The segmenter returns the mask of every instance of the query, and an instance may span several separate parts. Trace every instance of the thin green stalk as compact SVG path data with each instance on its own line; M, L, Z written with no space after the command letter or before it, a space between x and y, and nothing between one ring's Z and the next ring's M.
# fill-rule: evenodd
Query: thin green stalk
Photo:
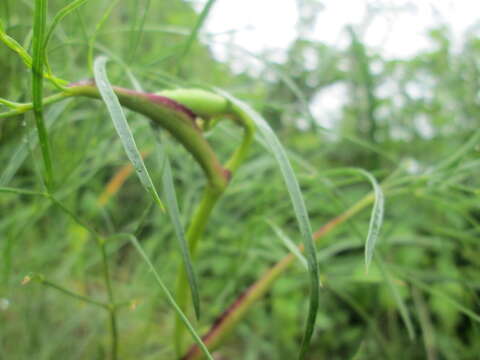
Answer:
M33 108L36 126L38 131L39 141L44 163L45 171L45 183L46 187L49 192L53 190L54 185L52 161L51 151L47 132L43 117L43 79L44 57L44 39L47 8L47 0L35 0L33 32L33 50L32 77Z
M135 60L137 52L137 50L142 39L142 37L144 33L144 28L147 15L150 9L151 1L152 0L146 0L146 4L143 7L143 13L140 22L140 24L137 31L136 32L134 28L132 28L132 37L136 38L131 42L131 44L129 52L129 57L127 63L130 64Z
M174 91L166 91L161 94L172 98L184 104L197 113L210 120L214 117L222 115L232 117L235 122L244 129L243 138L240 145L227 162L225 166L230 172L230 178L234 174L246 157L254 139L255 127L251 119L232 106L231 102L226 100L225 97L201 91L191 92L187 92L180 90ZM191 256L194 257L200 239L204 232L213 208L224 192L225 188L221 189L215 188L208 186L204 191L203 197L194 214L186 236L190 249ZM187 275L185 271L181 271L177 281L177 295L178 303L181 309L185 310L188 304L187 281ZM181 319L176 316L174 338L176 351L178 356L182 353L183 349L184 328L182 327Z
M118 4L119 0L114 0L106 10L103 15L101 19L97 24L94 31L93 35L91 37L88 42L88 52L87 54L88 66L91 72L92 73L93 73L94 63L94 58L93 54L94 50L94 46L98 32L103 26L108 19L111 13L116 6Z
M59 11L55 16L49 28L44 41L45 63L46 71L52 82L59 90L64 90L68 82L57 78L53 75L46 53L48 46L49 41L54 31L63 18L69 14L89 0L74 0Z
M48 194L46 195L52 202L52 203L58 207L68 215L78 224L81 226L93 235L97 241L100 241L100 236L95 229L79 217L71 210L64 205L53 196L53 195Z
M52 195L47 193L45 196L49 198L52 202L73 219L77 223L91 233L96 240L100 248L102 257L102 267L104 278L105 286L107 290L108 298L108 303L105 307L109 313L109 317L111 336L111 360L118 360L118 331L115 299L113 290L108 262L108 256L106 250L106 240L98 234L96 230L81 219L72 211L65 206Z
M118 360L118 329L116 311L115 299L113 290L108 262L108 258L105 245L106 243L105 239L99 239L99 245L101 250L102 256L102 264L104 279L106 285L108 297L109 302L108 307L110 323L111 339L111 360Z
M34 103L16 103L15 107L11 110L6 112L0 113L0 119L8 118L20 115L26 113L34 108ZM70 92L62 92L43 98L42 101L42 107L58 102L74 95Z
M19 55L22 60L27 67L31 69L33 65L33 59L24 47L20 44L13 38L8 35L4 30L0 22L0 41L3 42L6 46ZM54 85L58 83L68 83L67 81L56 77L54 75L47 72L43 72L43 77L51 81ZM43 49L44 54L46 49Z
M175 300L168 289L163 282L160 277L150 260L134 236L130 235L127 237L129 237L134 246L147 264L150 270L153 274L157 282L169 303L182 320L185 325L205 356L209 360L213 360L213 358L205 345L202 340L198 335L193 327L185 315L175 301Z
M197 38L200 30L208 16L212 7L216 0L208 0L201 12L196 23L195 24L189 36L185 42L185 44L181 53L177 59L177 65L176 70L180 69L181 63L186 54L189 52L193 44Z
M18 107L22 104L15 102L14 102L1 98L0 99L0 104L10 108L13 109L19 108Z
M66 295L81 301L100 307L108 309L108 304L101 302L79 294L73 292L61 286L50 281L45 279L43 275L38 274L29 275L25 277L22 283L25 284L31 280L35 280L46 286L54 289Z
M96 239L101 251L102 257L102 264L105 284L108 296L108 303L102 303L74 293L46 280L41 276L35 275L32 279L38 280L44 284L60 291L67 295L71 296L83 301L105 308L109 313L111 337L111 360L118 360L118 331L116 311L117 307L115 303L115 299L112 285L105 244L106 240L99 235L94 228L93 228L80 218L72 211L65 206L52 195L49 193L44 193L20 189L5 187L0 187L0 192L4 192L17 194L34 195L43 196L49 199L57 206L68 215L77 223L91 233ZM30 279L25 278L29 281Z
M199 241L205 230L210 215L215 205L223 193L212 189L211 187L207 187L204 191L203 197L194 214L191 222L187 231L186 237L189 247L190 255L194 258ZM177 297L177 302L181 310L184 312L188 305L188 279L185 270L182 268L177 279L176 293ZM183 341L185 330L181 317L176 316L175 321L174 339L177 355L181 354L183 350Z

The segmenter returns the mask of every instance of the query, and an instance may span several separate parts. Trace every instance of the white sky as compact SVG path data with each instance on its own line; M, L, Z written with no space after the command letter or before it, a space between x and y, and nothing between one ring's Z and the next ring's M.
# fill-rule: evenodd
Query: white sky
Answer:
M397 7L396 10L381 13L373 18L362 38L367 45L381 52L385 58L408 58L429 47L431 43L426 34L427 30L440 23L448 25L452 31L454 48L461 48L459 40L467 30L480 20L480 0L325 0L319 2L325 6L320 7L316 25L313 31L308 34L309 38L342 48L348 45L349 39L344 30L346 24L360 25L366 21L367 6L377 6L381 8ZM231 52L226 44L231 43L255 54L268 51L270 61L281 60L283 52L298 35L298 25L299 14L296 0L216 0L205 25L204 32L212 34L227 33L214 38L216 44L212 48L215 55L219 60L227 60ZM321 125L331 128L339 115L338 110L345 101L348 91L340 84L317 94L313 102L312 111ZM238 51L232 58L233 71L253 70L261 65L250 57L239 57ZM207 0L190 0L199 11Z
M441 21L449 24L455 36L459 37L467 28L480 19L480 1L475 0L325 0L319 2L324 4L324 8L319 10L316 27L310 37L328 44L342 46L344 41L343 30L346 24L361 24L365 19L367 5L385 7L404 7L404 11L393 10L376 16L370 25L363 39L370 46L381 48L386 57L407 57L430 45L424 31ZM236 33L216 38L225 41L229 41L252 52L257 53L263 50L271 50L286 49L298 33L297 24L299 15L296 0L216 0L205 26L205 30L210 33L219 33L231 31ZM197 9L201 9L207 0L191 0ZM219 57L224 57L220 45L214 49Z

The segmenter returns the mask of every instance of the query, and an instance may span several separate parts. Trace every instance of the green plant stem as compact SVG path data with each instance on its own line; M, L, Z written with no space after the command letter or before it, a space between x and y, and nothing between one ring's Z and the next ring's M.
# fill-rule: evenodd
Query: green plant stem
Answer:
M45 171L45 185L50 193L53 189L54 185L52 159L51 152L47 130L43 118L43 79L44 57L44 38L46 18L47 8L47 0L36 0L35 2L33 32L33 44L32 83L33 105L34 116L38 134L40 146L42 153Z
M224 169L210 145L204 137L202 132L194 122L194 115L187 105L169 97L148 93L134 91L117 87L113 87L115 94L122 105L130 109L146 116L152 120L156 125L159 125L165 129L189 151L202 168L209 182L209 185L215 187L217 191L221 191L227 186L229 172ZM96 86L90 82L84 82L82 83L72 84L68 91L75 96L84 96L97 99L100 99L100 94ZM193 90L184 90L188 94Z
M193 259L195 256L199 241L205 230L210 215L215 205L223 193L216 191L210 187L206 187L203 196L193 216L186 234L186 238L189 246L189 251ZM181 310L185 312L188 305L188 282L187 275L183 267L177 279L176 294L177 302ZM174 333L175 347L177 352L177 356L181 354L183 350L183 342L185 331L181 318L177 316L175 318L175 328Z
M111 282L110 272L108 262L108 256L106 250L106 239L97 239L101 250L102 256L102 263L104 278L107 290L109 304L108 305L109 317L110 321L111 341L111 360L118 360L118 330L115 301L113 289Z
M203 99L207 98L209 101L200 101L200 104L194 104L187 102L189 106L203 114L207 113L213 116L218 116L221 114L231 116L244 130L242 142L227 162L225 166L233 175L245 159L252 144L254 138L255 128L251 119L241 113L238 109L232 108L231 104L222 97L216 95L211 97L207 96L199 96ZM186 236L190 249L191 257L195 256L197 247L200 239L204 232L210 215L216 203L224 193L224 188L221 192L214 188L208 187L204 190L203 198L195 212L188 230ZM177 298L180 307L184 312L188 305L188 281L186 272L182 269L177 281ZM183 342L185 330L180 319L177 315L175 322L174 340L177 356L181 355L183 351ZM176 98L172 92L167 94ZM197 95L203 95L201 91Z
M1 98L0 99L0 104L13 109L19 108L18 107L22 104L14 102Z
M110 3L110 5L105 11L102 16L102 17L96 26L93 34L89 40L88 43L88 49L87 54L88 66L92 74L93 73L94 57L93 55L94 51L94 46L98 33L108 19L110 15L113 10L117 5L119 2L119 0L115 0Z
M34 279L38 280L40 283L46 286L54 289L66 295L81 301L100 307L107 309L108 309L108 304L101 302L95 300L90 298L73 292L61 286L49 281L45 279L41 276L35 276Z
M0 119L8 118L20 115L25 113L33 109L33 103L19 103L11 110L6 112L0 113ZM67 98L73 96L73 94L69 92L62 92L43 98L42 103L43 106L55 103Z

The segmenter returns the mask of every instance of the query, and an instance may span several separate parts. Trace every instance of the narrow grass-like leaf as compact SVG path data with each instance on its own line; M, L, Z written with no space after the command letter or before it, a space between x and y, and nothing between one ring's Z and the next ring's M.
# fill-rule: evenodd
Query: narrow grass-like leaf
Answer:
M81 6L89 0L75 0L70 3L61 9L55 16L51 24L45 37L44 43L44 47L46 48L51 37L53 33L53 32L62 19Z
M273 223L269 221L268 223L275 232L278 237L282 240L284 244L290 252L294 254L303 266L308 270L308 263L304 256L301 253L298 247L280 228Z
M365 247L365 259L366 269L367 273L372 260L375 247L378 238L383 221L384 209L384 196L381 187L378 183L374 176L368 172L362 169L357 169L357 171L365 176L370 182L373 188L374 196L374 201L371 214L368 232Z
M434 360L438 358L436 353L435 342L435 329L432 323L431 315L431 311L428 307L420 290L415 287L412 288L413 301L417 310L418 315L418 319L420 326L422 334L425 349L427 357L427 360Z
M44 193L40 192L23 189L8 187L4 187L0 186L0 193L10 193L19 195L23 195L42 196L42 197L46 196Z
M148 12L149 13L151 2L151 0L146 0L142 7L143 11L138 29L135 31L135 22L134 22L131 30L132 32L132 39L130 48L129 52L129 56L128 63L132 63L136 58L137 50L142 38L144 31L145 23ZM137 4L138 7L138 1Z
M391 276L387 267L381 258L377 257L376 259L383 276L397 305L401 318L404 323L408 333L410 340L414 341L416 337L414 327L407 308L403 300L398 291L397 286L394 282Z
M303 240L310 278L310 302L305 331L300 350L299 358L304 360L313 333L316 319L319 302L319 275L316 251L308 214L298 182L284 149L279 140L267 122L255 111L251 107L227 93L223 91L218 91L224 96L229 99L238 112L238 115L251 119L256 125L276 160L280 169L290 197Z
M35 3L32 46L33 46L32 70L32 77L33 110L38 133L39 141L42 153L45 170L45 181L47 189L53 190L53 172L51 151L47 132L43 117L43 79L44 57L44 38L46 18L47 8L47 0L36 0Z
M166 199L167 211L170 217L181 251L186 273L191 291L193 305L197 319L200 317L200 305L198 285L192 263L192 261L185 236L185 232L180 218L180 214L174 185L170 162L166 150L158 137L157 142L157 147L160 159L161 169L163 169L162 174L163 193Z
M96 38L98 33L105 23L109 17L114 8L116 7L120 0L113 0L103 14L102 17L96 26L93 34L90 38L88 42L88 49L87 56L88 64L90 71L94 71L93 67L94 67L93 61L94 55L93 56Z
M32 58L28 52L14 39L6 34L0 22L0 41L1 41L8 47L13 51L18 54L24 63L28 68L31 68L33 62Z
M357 173L368 179L372 186L373 190L374 200L370 219L368 232L365 244L365 261L367 274L372 260L374 251L383 221L384 209L384 195L381 187L373 175L364 169L356 168L344 168L331 171L333 172Z
M212 356L209 352L206 346L189 321L176 302L166 286L161 279L158 273L148 257L140 245L135 237L131 235L130 240L134 246L146 263L149 269L153 274L156 280L164 294L168 302L169 303L185 325L195 341L201 349L205 356L210 360L214 360Z
M473 311L457 301L457 300L446 294L446 293L426 284L425 282L419 280L405 274L401 274L400 272L396 272L399 276L403 277L406 281L410 282L415 286L429 293L433 296L437 296L441 297L444 301L448 302L451 306L471 319L480 324L480 314L478 314Z
M94 69L94 73L95 81L102 98L105 103L116 130L122 142L123 147L137 174L142 184L146 190L158 204L162 210L165 210L162 202L160 199L138 149L118 99L113 90L106 73L106 67L107 57L100 57L95 60Z
M59 11L55 16L51 24L45 37L44 44L44 52L46 52L47 47L53 32L62 19L81 6L89 0L74 0L66 6ZM67 84L68 82L64 81L60 81L53 76L48 60L48 56L45 56L45 64L47 71L53 82L56 86L62 89L62 86Z
M433 174L442 170L445 170L452 166L456 163L470 151L479 144L480 140L480 130L477 130L465 143L465 144L459 147L458 150L441 162L436 166L432 169L430 173L434 173ZM440 182L445 177L440 177L442 178L436 182ZM447 174L449 178L452 174Z
M180 60L188 53L190 49L197 37L199 32L205 21L210 11L216 0L208 0L201 12L195 25L185 43L182 53L179 58L177 64L180 64Z

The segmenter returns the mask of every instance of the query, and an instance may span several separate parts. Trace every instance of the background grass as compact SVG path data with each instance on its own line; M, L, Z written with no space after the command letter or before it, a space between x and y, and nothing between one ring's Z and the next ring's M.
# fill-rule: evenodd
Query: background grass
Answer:
M314 231L350 207L372 190L369 182L349 168L365 168L381 182L385 195L384 223L369 274L365 274L364 251L371 209L362 211L326 235L317 245L322 283L319 314L308 359L475 359L480 352L479 335L479 156L479 69L480 43L476 34L466 35L461 52L453 51L448 28L440 26L429 33L436 46L408 60L385 59L362 43L360 26L350 27L351 46L339 49L299 37L290 47L285 62L273 65L266 54L248 54L235 47L234 57L255 59L259 63L256 76L232 73L227 64L216 61L208 51L216 34L208 34L201 43L192 33L199 18L187 2L126 0L116 3L104 0L86 2L57 25L46 52L54 75L72 81L94 77L89 66L89 45L95 56L103 54L112 58L108 76L113 84L133 88L136 80L147 91L194 85L223 87L260 111L279 135L297 172ZM101 254L87 231L45 196L0 192L0 359L103 359L109 356L108 314L98 307L72 298L34 281L22 286L22 278L33 272L70 290L102 302L108 298L103 279ZM107 201L99 202L110 180L128 161L103 104L87 99L73 99L44 108L43 114L49 137L57 200L104 236L137 230L138 240L170 290L183 261L169 216L155 208L133 173ZM195 326L199 333L205 333L215 319L250 285L289 252L269 223L273 223L298 245L301 241L287 193L274 159L261 142L256 143L247 162L240 168L212 216L194 264L199 284L202 318ZM172 341L174 315L158 286L127 238L116 237L106 244L116 300L126 304L118 310L119 352L120 359L174 359ZM308 306L308 278L300 261L283 274L251 309L216 354L220 359L291 359L297 356ZM33 112L0 121L0 186L43 192L42 152L38 145ZM182 222L187 225L205 182L202 172L183 148L168 137L165 146L170 158ZM0 46L0 97L17 102L31 102L32 75L20 58L4 45ZM5 32L32 54L33 5L29 1L2 0L0 16ZM322 90L336 85L348 88L348 99L332 132L318 128L306 105ZM222 160L228 158L241 138L239 129L223 122L207 135ZM156 144L147 121L135 114L125 111L140 151L149 154ZM157 188L163 176L154 157L146 155L144 161ZM47 27L66 2L48 1ZM315 57L319 67L307 67L306 52ZM54 93L56 88L45 80L44 96ZM426 134L420 123L426 123L432 130Z

